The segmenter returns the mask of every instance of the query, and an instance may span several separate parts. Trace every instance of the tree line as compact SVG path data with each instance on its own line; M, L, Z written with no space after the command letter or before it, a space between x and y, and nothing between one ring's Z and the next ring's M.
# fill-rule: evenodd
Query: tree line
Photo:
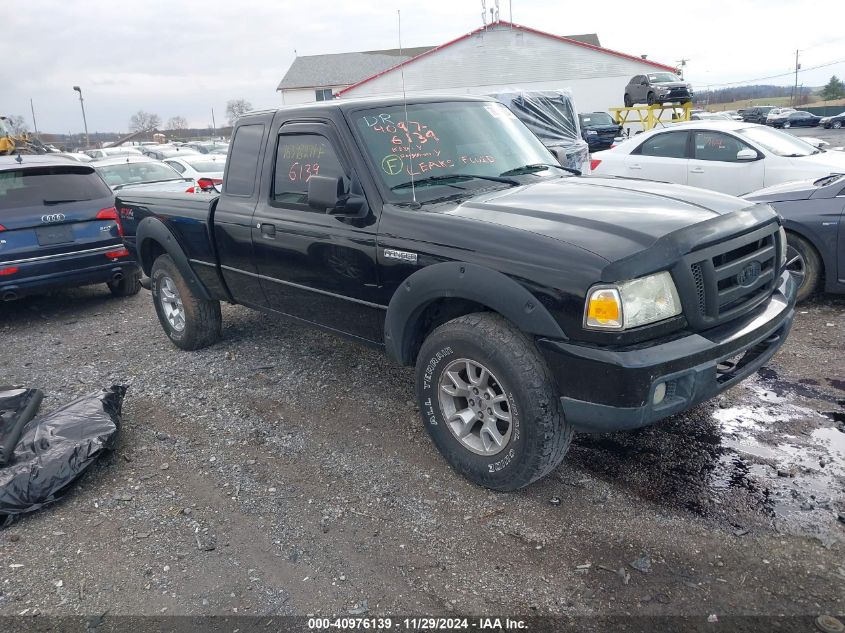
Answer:
M145 132L153 130L163 129L178 132L188 129L189 125L187 120L181 116L174 116L169 118L162 129L162 118L157 114L140 110L131 116L128 129L132 132ZM240 117L253 109L251 103L242 98L227 101L225 115L230 127ZM211 123L207 127L212 128Z

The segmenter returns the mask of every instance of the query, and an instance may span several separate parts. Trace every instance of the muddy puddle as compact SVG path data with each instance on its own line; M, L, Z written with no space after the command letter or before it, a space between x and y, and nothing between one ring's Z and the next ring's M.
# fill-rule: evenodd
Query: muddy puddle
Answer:
M675 505L729 523L739 536L747 530L768 529L817 537L825 546L845 538L845 401L814 384L782 382L773 370L767 370L727 392L714 401L645 429L627 433L576 436L570 457L581 466L604 477L623 490L662 503Z

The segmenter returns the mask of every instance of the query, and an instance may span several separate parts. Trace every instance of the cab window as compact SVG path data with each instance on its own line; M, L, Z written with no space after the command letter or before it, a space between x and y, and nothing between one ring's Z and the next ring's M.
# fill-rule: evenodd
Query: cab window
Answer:
M321 176L342 177L344 174L336 152L327 137L315 134L291 134L280 136L277 147L272 201L281 205L294 205L310 211L307 200L308 182L312 176Z

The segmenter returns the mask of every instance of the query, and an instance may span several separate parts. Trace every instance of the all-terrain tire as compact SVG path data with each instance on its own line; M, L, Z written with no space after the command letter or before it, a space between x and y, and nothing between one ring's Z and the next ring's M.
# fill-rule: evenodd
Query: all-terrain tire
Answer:
M115 282L108 282L107 285L112 294L116 297L127 297L135 295L139 292L141 287L140 280L140 275L136 273L125 276L119 281Z
M823 273L823 263L818 252L812 244L805 239L792 232L787 232L787 262L792 261L796 256L800 258L800 270L803 274L796 275L796 279L799 283L796 295L796 301L801 302L812 296L818 289ZM799 266L787 266L791 270L799 271Z
M561 462L569 447L574 428L565 421L555 383L547 366L532 340L501 316L491 313L482 312L459 317L440 326L425 339L418 355L416 367L417 394L424 425L443 456L456 471L477 484L500 491L511 491L524 487L548 474ZM485 454L472 450L450 428L444 408L455 402L447 392L445 405L441 402L442 380L451 385L456 385L446 373L447 367L460 368L467 359L488 369L491 381L499 384L507 399L506 404L510 419L511 432L497 454ZM451 369L452 375L462 370ZM476 423L479 429L483 418ZM469 397L461 402L469 404Z
M205 300L194 293L169 255L164 254L158 257L153 264L151 272L151 289L155 309L162 327L174 345L185 350L195 350L209 346L220 339L222 331L222 318L219 301Z

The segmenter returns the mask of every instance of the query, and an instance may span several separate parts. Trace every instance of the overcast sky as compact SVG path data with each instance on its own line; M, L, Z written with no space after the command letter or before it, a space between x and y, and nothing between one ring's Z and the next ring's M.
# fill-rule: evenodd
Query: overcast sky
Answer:
M275 88L293 60L294 50L303 55L397 47L397 8L402 10L403 44L407 47L440 44L481 26L481 0L323 0L5 0L0 53L0 113L24 115L32 127L29 98L34 101L39 131L81 132L82 120L74 85L82 86L90 131L125 131L132 113L142 108L163 117L183 116L194 126L207 126L214 108L218 126L223 122L226 100L244 97L257 108L281 105ZM605 0L595 3L550 0L513 0L513 22L562 35L597 32L603 46L672 65L683 57L689 58L686 75L696 88L791 72L796 48L801 50L800 61L804 69L836 61L835 65L799 74L799 83L822 86L832 74L845 77L845 39L842 18L842 0L820 0L804 7L793 0L736 0L678 3L636 3L629 0ZM501 19L509 18L509 2L500 0ZM757 82L791 84L791 76Z

